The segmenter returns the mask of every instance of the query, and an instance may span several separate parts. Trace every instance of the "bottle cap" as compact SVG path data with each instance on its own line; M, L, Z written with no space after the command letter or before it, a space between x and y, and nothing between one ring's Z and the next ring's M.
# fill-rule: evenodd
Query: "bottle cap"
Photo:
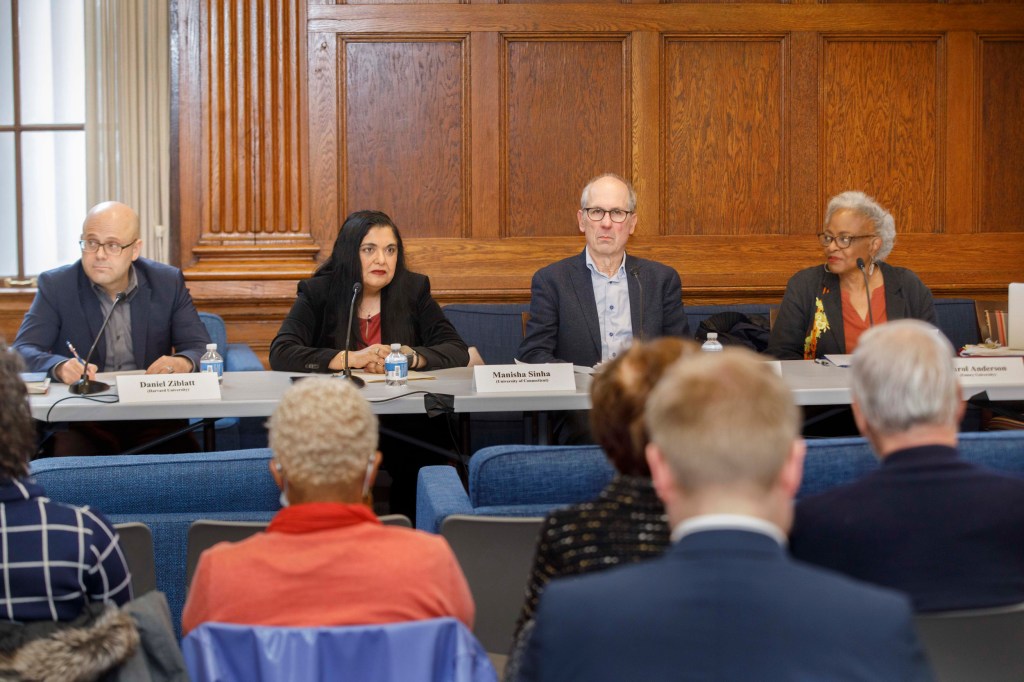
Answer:
M718 336L716 332L711 332L707 333L707 340L711 341L712 340L717 340Z
M210 343L206 344L206 349L209 351L216 350L217 348L217 344L215 343Z
M393 343L389 346L393 352L396 352L400 351L401 345L400 343Z

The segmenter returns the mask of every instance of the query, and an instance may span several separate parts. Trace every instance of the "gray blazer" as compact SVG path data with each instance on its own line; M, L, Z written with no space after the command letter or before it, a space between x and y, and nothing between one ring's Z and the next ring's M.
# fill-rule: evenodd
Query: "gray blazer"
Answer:
M829 329L819 339L815 356L846 353L839 277L818 265L799 271L789 281L772 331L767 353L781 359L804 359L804 343L814 319L816 298L820 298L829 323ZM931 292L911 270L878 262L884 281L887 320L915 318L937 325L937 320Z
M531 287L530 319L517 355L520 360L531 363L566 362L590 367L601 361L600 327L590 272L586 265L585 252L543 267L534 275ZM626 263L632 327L635 340L649 340L664 336L689 336L686 318L681 298L681 284L678 272L667 266L653 261L629 256Z

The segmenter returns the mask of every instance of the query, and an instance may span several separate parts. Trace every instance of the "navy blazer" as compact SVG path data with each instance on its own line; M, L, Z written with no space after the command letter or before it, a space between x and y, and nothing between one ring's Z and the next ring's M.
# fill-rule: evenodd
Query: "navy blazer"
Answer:
M820 299L830 327L819 339L815 356L820 358L827 354L844 354L851 351L846 350L839 277L822 266L814 266L797 272L789 281L772 330L767 353L781 359L804 359L804 345L814 320L816 299ZM888 321L910 318L920 319L937 326L937 319L931 292L911 270L878 262L885 288L886 316Z
M25 360L29 371L48 372L57 364L71 357L65 341L70 340L83 358L96 338L104 318L100 303L79 261L39 275L37 294L19 329L14 346ZM210 337L196 310L180 269L143 258L134 261L138 287L130 302L133 351L137 368L145 369L163 355L179 354L190 358L197 369ZM91 361L104 371L106 344L101 341L96 347Z
M531 287L530 318L517 356L520 361L531 363L564 362L591 367L602 361L600 327L590 270L586 266L585 252L544 267L534 275ZM634 340L650 340L664 336L689 336L686 318L681 298L681 283L678 273L668 266L649 260L628 256L626 263L631 320Z
M706 530L685 536L660 558L585 576L553 581L545 590L519 679L524 681L721 680L925 680L932 679L913 627L910 605L904 596L790 560L773 538L748 530Z
M1024 602L1024 479L991 471L958 458L955 448L928 446L894 452L883 460L881 467L853 483L805 499L797 505L790 546L794 557L843 572L856 578L897 589L909 595L917 611L937 611L988 607Z

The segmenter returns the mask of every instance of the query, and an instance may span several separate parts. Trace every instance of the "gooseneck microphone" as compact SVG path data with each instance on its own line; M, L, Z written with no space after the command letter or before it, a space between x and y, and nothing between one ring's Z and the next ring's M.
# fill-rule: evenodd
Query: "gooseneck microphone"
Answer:
M110 388L109 384L97 381L90 381L88 378L88 368L91 357L99 341L102 337L106 327L117 305L125 299L127 294L123 291L117 293L111 307L102 323L101 327L84 360L84 365L82 375L79 381L76 382L68 387L69 393L77 395L89 395L104 391Z
M640 328L639 333L635 335L641 343L644 341L643 335L644 317L644 298L641 279L639 273L639 268L635 266L630 269L630 274L636 279L638 286L640 305Z
M347 330L345 347L344 372L344 378L351 382L355 387L360 388L365 387L365 381L361 378L352 375L349 363L349 353L352 331L352 324L357 297L362 288L361 282L355 282L353 287L348 318Z
M858 258L856 262L857 266L861 271L864 278L869 320L869 327L874 327L871 303L871 294L869 284L869 279L863 258Z

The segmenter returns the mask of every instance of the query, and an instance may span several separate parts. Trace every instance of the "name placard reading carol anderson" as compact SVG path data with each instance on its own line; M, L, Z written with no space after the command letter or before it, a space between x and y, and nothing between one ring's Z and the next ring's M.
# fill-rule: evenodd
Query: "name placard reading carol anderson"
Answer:
M954 360L958 377L962 385L967 386L982 385L986 386L999 385L1024 385L1024 362L1018 357L997 358L987 357L973 357L969 358L958 358Z
M479 393L516 391L521 392L576 391L576 386L572 364L563 363L553 363L551 364L487 365L474 367L474 389Z
M222 399L217 373L203 372L201 373L149 375L122 375L116 377L119 401L123 403L216 400Z

